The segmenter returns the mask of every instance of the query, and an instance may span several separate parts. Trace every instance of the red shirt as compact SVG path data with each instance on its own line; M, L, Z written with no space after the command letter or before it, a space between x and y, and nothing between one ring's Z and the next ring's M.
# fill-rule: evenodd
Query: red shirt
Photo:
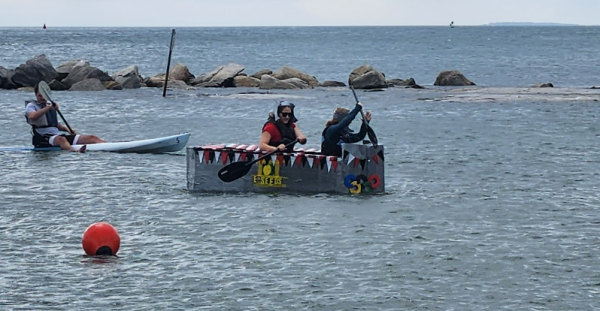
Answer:
M267 123L263 129L263 132L268 132L271 136L271 138L269 142L269 146L272 142L277 142L281 140L281 134L277 126L272 123ZM292 123L292 128L296 127L295 123Z

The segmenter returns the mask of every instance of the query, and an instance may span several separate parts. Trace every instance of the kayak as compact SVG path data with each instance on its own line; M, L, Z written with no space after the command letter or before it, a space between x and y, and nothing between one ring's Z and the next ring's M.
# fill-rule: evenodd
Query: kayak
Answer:
M385 184L384 173L385 165L383 145L342 144L343 155L339 157L326 155L315 149L296 149L292 152L278 152L270 155L258 149L257 145L229 144L219 145L188 146L186 151L187 181L187 189L191 191L236 193L243 192L309 194L321 193L354 194L378 194L385 193ZM239 175L229 179L227 174Z
M189 133L182 133L180 134L157 138L140 140L116 142L110 142L94 144L88 144L86 148L86 152L93 151L118 152L121 153L162 153L179 151L185 147L191 134ZM60 147L46 147L42 148L26 147L0 147L0 151L57 151L61 150ZM75 149L79 150L83 145L72 145Z

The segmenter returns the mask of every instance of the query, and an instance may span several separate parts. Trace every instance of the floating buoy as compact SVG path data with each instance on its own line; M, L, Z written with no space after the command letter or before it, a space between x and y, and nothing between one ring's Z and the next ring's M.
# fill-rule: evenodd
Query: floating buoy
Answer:
M120 245L120 238L116 229L111 225L105 222L100 222L90 225L84 232L82 240L82 245L86 254L90 256L103 255L115 255L119 249Z
M43 29L46 29L47 28L45 23L43 26Z

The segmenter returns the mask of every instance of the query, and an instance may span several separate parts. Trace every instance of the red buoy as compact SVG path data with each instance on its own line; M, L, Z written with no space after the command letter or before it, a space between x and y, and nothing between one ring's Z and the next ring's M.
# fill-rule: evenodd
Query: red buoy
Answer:
M105 222L100 222L90 225L83 234L82 243L85 253L90 256L101 255L115 255L119 249L120 245L120 238L116 229L111 225Z

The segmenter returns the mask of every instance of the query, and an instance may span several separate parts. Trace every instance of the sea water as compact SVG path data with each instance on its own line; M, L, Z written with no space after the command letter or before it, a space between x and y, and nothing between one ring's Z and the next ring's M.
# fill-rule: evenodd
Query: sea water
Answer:
M392 78L413 78L426 89L391 88L381 92L357 92L366 109L373 112L372 125L386 151L386 194L381 196L227 194L193 193L186 190L185 152L158 155L50 152L2 152L0 156L0 309L7 310L283 310L597 310L600 288L599 145L600 92L589 87L599 85L598 38L600 27L388 27L178 28L171 63L183 63L197 76L230 62L242 64L248 74L266 68L294 67L322 80L346 81L352 69L368 63ZM69 124L81 133L92 133L108 140L143 139L190 131L189 146L225 143L258 143L261 128L277 100L285 99L297 104L298 125L308 138L307 147L319 147L321 131L336 106L353 107L354 99L347 88L299 90L219 89L172 90L163 98L161 89L144 88L136 90L52 93ZM0 28L0 66L11 69L42 53L55 65L81 58L110 73L135 64L144 78L166 71L171 28L48 28L45 32L41 28ZM23 116L24 100L34 98L31 92L0 89L0 136L5 147L29 145L29 128ZM120 230L121 248L116 259L101 260L82 257L81 237L88 225L105 220ZM454 68L479 85L475 88L443 88L432 86L438 72ZM557 87L551 90L527 89L529 85L550 82Z

